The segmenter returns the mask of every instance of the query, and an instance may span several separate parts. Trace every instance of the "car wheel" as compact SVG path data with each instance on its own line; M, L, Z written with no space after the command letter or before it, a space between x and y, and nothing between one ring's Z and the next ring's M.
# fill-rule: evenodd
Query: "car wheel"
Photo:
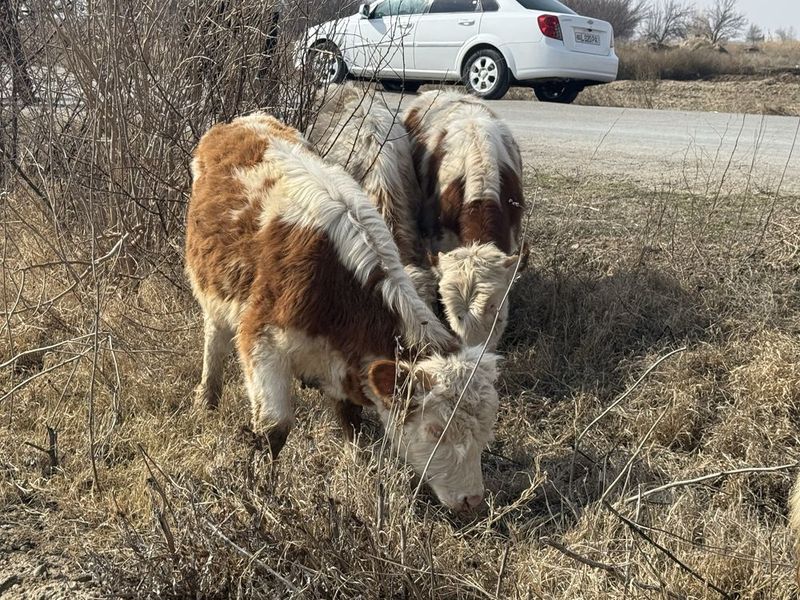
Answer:
M505 60L501 53L493 49L483 49L475 52L466 61L462 75L463 82L469 92L484 99L498 99L504 97L510 86L510 73Z
M546 83L533 85L534 92L538 100L542 102L548 102L568 104L573 102L577 97L582 89L574 84L563 82L548 82Z
M385 90L391 92L399 92L416 93L419 89L422 83L411 81L389 80L382 80L382 85Z
M347 73L347 69L339 49L333 42L326 41L312 47L309 52L309 63L315 76L319 75L318 80L322 85L331 84L338 84L344 81Z

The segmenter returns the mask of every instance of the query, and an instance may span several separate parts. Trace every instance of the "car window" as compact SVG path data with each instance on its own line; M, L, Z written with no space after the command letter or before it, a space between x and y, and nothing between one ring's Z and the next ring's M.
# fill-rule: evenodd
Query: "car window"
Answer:
M478 0L434 0L429 11L431 13L452 13L475 12L478 8L479 5Z
M427 10L428 0L386 0L379 4L373 12L370 18L375 19L390 16L417 14L423 13Z
M496 0L481 0L481 7L483 12L495 12L499 10L499 6Z
M575 14L575 12L557 0L517 0L517 2L525 8L531 10L551 12L571 14Z

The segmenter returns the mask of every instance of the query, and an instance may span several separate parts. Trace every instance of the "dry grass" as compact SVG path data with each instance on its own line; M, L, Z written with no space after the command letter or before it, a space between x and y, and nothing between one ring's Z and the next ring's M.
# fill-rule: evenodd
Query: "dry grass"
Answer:
M378 425L369 425L359 451L344 444L318 393L298 389L298 425L278 463L252 447L243 428L247 419L245 394L234 364L220 412L207 414L191 408L191 393L200 370L200 317L182 282L178 256L168 259L162 271L134 281L121 276L125 246L75 283L75 274L90 257L86 245L58 238L46 215L35 210L21 187L3 199L3 357L61 343L50 350L26 354L0 370L0 514L20 555L34 544L35 560L68 562L64 569L93 576L78 592L128 597L383 597L498 598L719 597L710 585L742 598L793 598L785 507L791 479L788 470L735 475L672 488L637 502L625 502L640 490L735 468L785 465L800 457L800 284L797 198L652 192L618 183L540 175L528 182L529 198L537 197L531 233L533 267L515 289L502 381L503 401L496 441L485 455L485 471L491 492L489 515L471 522L455 519L426 498L413 501L410 474L381 453ZM578 434L663 354L683 346L687 349L664 362L582 436ZM46 452L48 426L57 432L56 466Z
M701 41L688 41L682 46L654 50L640 43L622 45L616 50L620 60L619 80L659 79L686 80L708 79L727 75L756 76L762 77L800 69L800 42L771 42L759 44L755 47L734 42L721 47L712 47Z
M200 373L200 317L182 274L181 252L187 184L186 157L198 133L223 114L273 102L297 123L306 118L294 95L312 92L297 81L282 85L288 38L266 52L263 30L240 25L270 15L262 2L239 3L215 24L215 54L199 58L190 47L210 21L201 13L162 13L164 3L150 2L147 12L118 14L102 1L93 3L91 56L67 53L87 23L78 18L52 35L41 59L54 79L39 82L40 105L15 111L3 103L2 140L5 186L0 192L2 317L0 326L0 593L13 597L229 598L234 597L363 598L716 598L794 598L785 506L791 480L790 468L732 474L681 484L635 500L637 492L746 467L779 467L800 459L800 295L798 199L727 172L722 161L700 166L686 184L643 187L619 180L538 172L525 185L535 208L530 229L531 267L514 289L500 389L503 397L496 439L483 458L490 505L487 514L473 520L457 519L426 497L414 498L411 474L384 451L377 422L369 423L358 449L345 444L318 393L297 388L297 425L279 461L271 463L244 430L249 413L240 374L232 361L221 409L213 414L193 409L190 398ZM179 20L189 14L185 40L170 39L175 52L155 52L140 36L170 28L165 16ZM277 53L277 73L256 75L252 67ZM97 88L95 63L103 66L105 89ZM198 74L196 61L215 66Z
M619 80L611 84L591 87L582 92L577 102L586 105L697 111L695 110L790 116L800 116L800 42L769 42L758 45L758 52L750 52L745 44L729 44L724 54L713 48L686 46L655 51L640 44L628 44L616 49L620 59Z
M800 77L789 75L781 75L760 79L734 77L705 81L629 80L587 88L578 97L576 103L584 105L690 111L714 111L731 113L760 114L783 116L800 116Z

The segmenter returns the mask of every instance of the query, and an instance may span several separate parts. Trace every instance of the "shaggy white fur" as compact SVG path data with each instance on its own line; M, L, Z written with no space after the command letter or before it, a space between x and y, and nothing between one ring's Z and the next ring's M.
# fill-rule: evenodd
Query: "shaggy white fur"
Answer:
M429 381L428 385L416 384L400 398L401 406L396 403L387 405L375 398L382 420L386 425L388 433L406 461L419 473L423 471L433 452L426 474L426 480L441 501L455 510L464 509L468 498L483 498L484 490L481 463L481 451L493 438L492 432L497 418L498 398L494 385L497 377L498 356L487 352L479 362L481 348L469 347L447 357L435 356L405 366L412 374L408 381ZM434 449L451 415L454 416L434 454ZM467 382L477 362L476 374L467 386ZM462 389L464 394L456 407Z
M491 336L487 348L495 349L505 329L508 316L508 301L501 306L502 299L512 279L518 257L509 257L491 244L472 244L439 255L439 292L445 311L447 320L454 332L468 345L482 344ZM499 309L500 313L493 333L492 326Z
M318 157L301 146L279 139L272 138L261 163L239 171L238 176L252 202L259 202L261 211L260 222L262 226L279 217L284 221L325 231L337 251L339 259L362 283L366 283L375 268L379 267L386 273L380 289L386 304L400 315L406 344L423 346L429 343L433 349L443 349L451 344L452 338L425 303L419 297L401 262L396 245L382 218L358 184L340 167L322 162ZM273 186L264 186L265 181L274 181Z
M422 257L422 248L416 223L422 199L422 195L414 168L408 134L398 116L389 110L373 93L350 84L328 86L319 93L317 100L320 107L316 119L306 133L309 140L325 160L341 166L362 186L370 199L378 209L395 238L403 262L419 264Z

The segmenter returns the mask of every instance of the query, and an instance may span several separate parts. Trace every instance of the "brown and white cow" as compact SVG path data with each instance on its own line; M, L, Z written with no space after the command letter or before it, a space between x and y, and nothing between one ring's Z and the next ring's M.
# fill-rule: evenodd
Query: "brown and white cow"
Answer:
M517 144L507 126L479 99L462 94L431 91L421 95L405 110L404 121L412 139L415 166L422 181L426 200L424 211L432 211L433 219L423 218L422 222L433 222L432 230L423 232L438 255L439 294L450 326L467 344L479 344L487 340L505 292L515 271L521 246L521 219L524 208L521 155ZM507 321L508 307L506 302L500 310L497 326L488 346L494 348L502 335Z
M317 96L318 113L306 132L306 137L325 160L341 166L359 183L383 217L393 236L405 268L421 297L430 304L436 301L436 281L432 276L427 258L427 248L423 246L418 224L422 203L422 193L417 177L412 157L412 147L406 130L397 114L391 111L373 91L349 83L341 85L332 84L322 89Z
M457 510L477 506L484 492L479 455L491 435L497 412L496 356L489 354L480 359L479 348L461 347L416 293L400 262L398 251L385 222L356 182L341 168L323 163L298 132L267 115L256 114L213 127L199 142L192 165L194 179L187 223L186 264L193 291L205 314L205 351L199 401L214 407L221 395L223 362L234 338L251 400L253 429L266 436L273 454L280 452L293 421L292 378L314 379L337 406L346 433L356 426L360 406L374 406L400 454L421 474L438 440L442 438L426 473L426 480L443 503ZM400 357L421 353L417 361L395 360L399 340L407 349ZM396 383L408 392L402 401L394 394Z

